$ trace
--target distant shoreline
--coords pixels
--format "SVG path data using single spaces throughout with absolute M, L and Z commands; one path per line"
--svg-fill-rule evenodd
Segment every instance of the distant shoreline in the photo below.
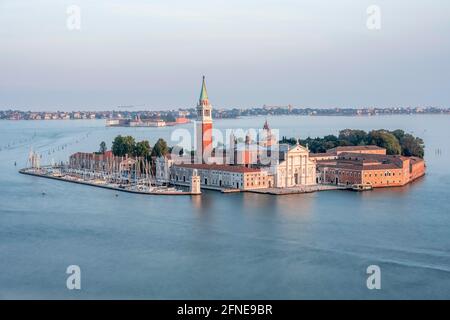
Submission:
M 355 114 L 264 114 L 246 115 L 242 115 L 234 117 L 217 117 L 216 120 L 232 120 L 249 118 L 256 117 L 283 117 L 281 116 L 290 117 L 340 117 L 363 118 L 375 117 L 402 116 L 424 116 L 428 115 L 435 116 L 449 116 L 450 112 L 434 113 L 405 113 L 383 114 L 363 114 L 359 115 Z M 65 119 L 61 118 L 53 119 L 20 119 L 0 118 L 0 121 L 9 121 L 13 122 L 20 121 L 31 121 L 42 122 L 46 121 L 50 122 L 55 121 L 73 121 L 102 120 L 106 121 L 109 118 L 99 118 Z M 117 125 L 111 127 L 127 127 L 123 126 Z M 173 125 L 167 125 L 162 127 L 175 126 Z M 193 118 L 188 118 L 192 123 Z M 150 126 L 137 126 L 140 127 L 152 127 Z M 138 114 L 141 111 L 137 111 Z

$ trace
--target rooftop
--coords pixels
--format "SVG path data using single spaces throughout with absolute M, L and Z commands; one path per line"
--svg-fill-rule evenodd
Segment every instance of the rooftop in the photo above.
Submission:
M 361 146 L 340 146 L 327 150 L 327 152 L 330 152 L 331 150 L 342 151 L 368 150 L 384 150 L 384 148 L 379 147 L 375 145 L 365 145 Z
M 196 169 L 210 170 L 225 171 L 239 173 L 250 173 L 261 172 L 261 170 L 260 169 L 244 167 L 244 166 L 231 165 L 219 164 L 177 164 L 174 166 L 180 167 Z
M 336 157 L 336 154 L 334 153 L 328 152 L 324 152 L 326 153 L 311 153 L 310 152 L 309 157 L 315 158 L 316 157 L 329 157 L 333 156 Z

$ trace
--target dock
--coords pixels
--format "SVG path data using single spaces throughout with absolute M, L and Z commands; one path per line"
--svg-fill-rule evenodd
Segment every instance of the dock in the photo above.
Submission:
M 201 189 L 216 191 L 218 191 L 222 193 L 237 193 L 242 192 L 244 191 L 236 188 L 232 188 L 218 187 L 207 185 L 201 185 Z M 178 182 L 173 182 L 174 185 L 185 187 L 189 187 L 190 185 L 190 184 L 185 182 L 177 181 Z
M 314 186 L 309 186 L 278 188 L 272 188 L 256 189 L 246 190 L 246 192 L 275 195 L 283 195 L 302 194 L 311 193 L 321 191 L 343 190 L 347 190 L 347 187 L 343 186 L 333 185 L 312 185 Z
M 49 174 L 35 172 L 30 170 L 30 168 L 19 169 L 19 173 L 27 175 L 67 182 L 85 185 L 107 189 L 117 191 L 137 194 L 150 195 L 170 195 L 174 196 L 187 195 L 193 196 L 194 195 L 201 195 L 198 193 L 193 193 L 189 191 L 166 191 L 162 190 L 158 191 L 143 191 L 124 188 L 116 187 L 111 185 L 105 184 L 93 183 L 88 181 L 67 179 L 63 177 L 54 176 Z

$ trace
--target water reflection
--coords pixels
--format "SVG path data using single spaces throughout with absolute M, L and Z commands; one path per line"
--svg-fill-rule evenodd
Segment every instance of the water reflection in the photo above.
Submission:
M 314 205 L 316 201 L 316 196 L 313 194 L 296 194 L 294 195 L 276 196 L 276 207 L 280 208 L 279 213 L 285 216 L 298 216 L 307 217 L 311 215 L 314 210 Z
M 412 183 L 400 187 L 382 188 L 378 188 L 368 192 L 361 192 L 361 196 L 364 198 L 383 197 L 390 197 L 390 198 L 394 197 L 400 199 L 405 196 L 409 196 L 412 191 L 418 190 L 422 188 L 426 185 L 426 180 L 427 176 L 425 176 L 416 180 Z

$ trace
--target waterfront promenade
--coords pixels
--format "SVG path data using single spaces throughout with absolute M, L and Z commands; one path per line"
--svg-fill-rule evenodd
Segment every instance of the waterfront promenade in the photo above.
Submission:
M 275 188 L 256 189 L 248 190 L 248 192 L 263 194 L 278 195 L 285 195 L 298 194 L 311 193 L 320 191 L 343 190 L 348 190 L 348 186 L 328 185 L 313 185 L 311 186 L 299 186 L 295 187 Z
M 177 190 L 175 191 L 164 190 L 152 191 L 144 191 L 121 187 L 115 185 L 104 183 L 96 183 L 88 180 L 74 179 L 70 179 L 60 176 L 53 175 L 47 172 L 38 172 L 31 168 L 19 169 L 19 173 L 38 177 L 74 183 L 118 191 L 138 194 L 155 195 L 199 195 L 188 191 Z M 232 193 L 247 192 L 274 195 L 282 195 L 303 194 L 321 191 L 342 190 L 348 190 L 349 187 L 332 185 L 313 185 L 313 186 L 278 188 L 252 189 L 244 191 L 233 188 L 221 188 L 210 186 L 202 186 L 202 189 L 206 189 L 223 193 Z M 177 185 L 184 187 L 190 187 L 190 183 L 178 183 Z

